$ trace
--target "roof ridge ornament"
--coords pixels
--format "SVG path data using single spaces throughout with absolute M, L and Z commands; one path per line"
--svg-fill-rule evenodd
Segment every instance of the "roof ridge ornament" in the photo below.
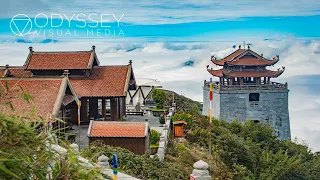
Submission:
M 217 60 L 217 59 L 213 54 L 211 57 L 211 60 Z
M 133 61 L 131 60 L 129 60 L 129 65 L 132 65 Z
M 30 52 L 33 52 L 33 47 L 31 46 L 28 48 Z
M 96 48 L 94 44 L 92 47 L 93 52 L 94 51 L 95 51 Z

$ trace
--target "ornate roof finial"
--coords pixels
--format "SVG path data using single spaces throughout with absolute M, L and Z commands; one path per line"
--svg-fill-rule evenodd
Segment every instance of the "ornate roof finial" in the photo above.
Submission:
M 132 65 L 132 60 L 129 60 L 129 65 Z
M 241 45 L 239 45 L 239 49 L 241 49 Z
M 207 65 L 206 67 L 208 70 L 209 65 Z
M 250 44 L 247 45 L 248 49 L 250 49 Z
M 263 57 L 263 54 L 261 54 L 261 57 Z
M 31 46 L 28 48 L 30 52 L 33 52 L 33 47 Z
M 94 50 L 95 52 L 95 48 L 96 48 L 94 44 L 92 47 L 93 52 Z
M 9 68 L 9 64 L 6 64 L 5 67 L 7 70 Z

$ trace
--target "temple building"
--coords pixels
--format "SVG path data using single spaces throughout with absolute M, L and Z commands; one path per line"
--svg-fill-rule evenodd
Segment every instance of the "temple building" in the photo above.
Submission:
M 92 46 L 92 50 L 84 51 L 45 52 L 35 52 L 31 46 L 29 49 L 29 53 L 23 66 L 10 66 L 8 65 L 0 67 L 0 83 L 3 91 L 7 83 L 10 89 L 19 87 L 32 96 L 34 101 L 34 106 L 21 106 L 21 100 L 13 100 L 16 111 L 13 113 L 24 113 L 31 112 L 35 106 L 37 110 L 37 115 L 41 118 L 46 119 L 49 117 L 54 118 L 58 117 L 72 124 L 77 124 L 78 120 L 78 98 L 81 102 L 80 111 L 81 124 L 89 124 L 91 120 L 98 116 L 105 120 L 117 121 L 126 114 L 126 97 L 129 90 L 136 90 L 135 78 L 133 72 L 131 60 L 127 65 L 121 65 L 101 66 L 95 51 L 95 46 Z M 6 108 L 9 114 L 10 109 Z
M 288 91 L 287 83 L 283 84 L 271 81 L 271 78 L 276 78 L 284 72 L 285 66 L 275 71 L 269 70 L 265 67 L 275 65 L 279 60 L 279 56 L 274 57 L 272 60 L 267 59 L 253 51 L 249 47 L 246 49 L 241 49 L 240 45 L 238 49 L 229 55 L 219 60 L 213 56 L 211 58 L 211 62 L 221 68 L 217 70 L 207 67 L 207 71 L 213 76 L 219 79 L 217 81 L 213 81 L 212 106 L 212 116 L 221 120 L 232 121 L 236 119 L 242 122 L 247 120 L 251 120 L 257 123 L 262 122 L 270 124 L 274 129 L 279 139 L 291 140 L 289 115 L 288 106 Z M 209 115 L 210 100 L 209 96 L 210 92 L 209 87 L 210 81 L 204 81 L 203 92 L 203 115 Z
M 126 99 L 127 114 L 133 111 L 136 112 L 145 112 L 152 109 L 149 107 L 155 107 L 155 103 L 153 99 L 152 98 L 152 93 L 154 89 L 158 88 L 162 88 L 160 82 L 154 79 L 144 78 L 137 78 L 135 83 L 136 83 L 137 88 L 134 90 L 129 90 Z

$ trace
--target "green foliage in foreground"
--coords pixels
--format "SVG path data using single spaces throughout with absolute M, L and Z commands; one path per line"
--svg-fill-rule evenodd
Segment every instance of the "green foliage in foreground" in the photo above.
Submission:
M 49 144 L 53 143 L 52 133 L 45 130 L 45 122 L 40 120 L 35 122 L 31 122 L 16 116 L 6 116 L 1 113 L 0 114 L 0 179 L 69 179 L 67 180 L 76 179 L 101 179 L 103 178 L 100 173 L 94 169 L 82 166 L 72 151 L 69 149 L 66 157 L 62 158 L 55 155 L 49 148 Z M 62 141 L 61 144 L 65 144 Z
M 213 126 L 211 130 L 212 134 L 212 151 L 210 164 L 213 172 L 213 177 L 220 179 L 268 179 L 272 180 L 277 179 L 281 180 L 286 179 L 290 180 L 301 179 L 319 179 L 320 175 L 320 153 L 313 154 L 307 146 L 288 141 L 283 141 L 277 140 L 272 128 L 268 125 L 261 123 L 256 123 L 249 121 L 242 123 L 236 121 L 229 123 L 223 121 L 213 120 Z M 187 142 L 183 144 L 172 142 L 168 150 L 167 161 L 176 163 L 180 162 L 180 169 L 192 169 L 192 165 L 197 158 L 201 158 L 208 162 L 208 148 L 210 132 L 208 120 L 208 117 L 199 115 L 192 113 L 178 112 L 173 117 L 174 120 L 184 120 L 188 122 L 186 138 Z M 196 157 L 191 155 L 197 153 Z
M 165 162 L 161 162 L 157 156 L 150 158 L 149 152 L 144 155 L 137 155 L 125 149 L 117 147 L 111 147 L 103 144 L 99 142 L 96 142 L 92 144 L 82 152 L 82 156 L 90 159 L 95 162 L 96 162 L 99 156 L 103 154 L 107 156 L 111 159 L 113 154 L 117 154 L 120 172 L 121 171 L 125 173 L 136 177 L 142 179 L 146 179 L 150 180 L 154 179 L 160 179 L 164 180 L 173 179 L 185 179 L 185 173 L 177 168 L 175 164 L 170 164 Z

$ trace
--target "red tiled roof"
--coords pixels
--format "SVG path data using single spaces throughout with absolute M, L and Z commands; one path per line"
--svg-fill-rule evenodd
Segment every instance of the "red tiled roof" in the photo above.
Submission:
M 209 73 L 214 76 L 219 77 L 224 77 L 222 76 L 231 77 L 276 77 L 280 76 L 283 72 L 285 70 L 273 71 L 268 70 L 260 71 L 255 70 L 249 71 L 248 70 L 242 71 L 229 71 L 222 69 L 218 69 L 220 70 L 208 70 Z
M 0 69 L 0 76 L 1 78 L 4 74 L 6 70 L 7 69 Z
M 141 138 L 146 137 L 146 132 L 148 132 L 149 131 L 145 128 L 149 128 L 147 124 L 148 123 L 132 122 L 118 122 L 98 121 L 92 121 L 90 122 L 91 130 L 89 126 L 89 137 L 128 137 Z
M 89 69 L 92 67 L 89 67 L 90 62 L 93 51 L 82 51 L 77 52 L 32 52 L 30 56 L 26 65 L 27 65 L 27 69 L 34 70 L 38 69 L 39 70 L 54 70 L 75 69 Z
M 233 71 L 229 73 L 227 73 L 223 72 L 223 74 L 229 77 L 276 77 L 280 76 L 283 72 L 283 70 L 277 71 L 263 70 L 265 71 Z
M 214 76 L 218 77 L 222 77 L 223 75 L 223 69 L 220 69 L 216 70 L 208 70 L 209 73 Z
M 249 49 L 239 49 L 237 50 L 231 54 L 220 60 L 219 60 L 212 58 L 211 60 L 214 64 L 222 66 L 226 63 L 229 65 L 249 66 L 268 66 L 273 65 L 278 62 L 279 58 L 278 59 L 268 60 L 263 57 L 260 55 Z M 246 54 L 254 54 L 254 56 L 246 56 Z
M 70 81 L 72 86 L 76 91 L 77 95 L 87 97 L 106 97 L 125 96 L 126 88 L 127 81 L 128 71 L 131 66 L 96 66 L 92 68 L 90 77 L 70 77 Z
M 24 69 L 24 67 L 19 68 L 17 67 L 13 68 L 9 68 L 11 78 L 12 77 L 20 78 L 25 77 L 31 77 L 32 73 L 29 71 Z
M 223 58 L 222 60 L 229 61 L 233 59 L 241 54 L 247 50 L 244 49 L 238 49 L 229 55 Z
M 45 79 L 41 80 L 28 78 L 29 79 L 12 80 L 8 80 L 0 79 L 0 88 L 2 91 L 2 96 L 0 100 L 1 103 L 11 101 L 14 108 L 14 112 L 7 106 L 1 105 L 1 111 L 3 107 L 6 111 L 6 114 L 12 114 L 19 115 L 25 117 L 29 117 L 35 107 L 38 116 L 46 119 L 49 116 L 47 115 L 52 113 L 54 105 L 56 101 L 62 80 L 63 79 Z M 27 103 L 24 99 L 24 95 L 23 92 L 29 94 L 33 99 L 31 103 Z M 8 83 L 9 90 L 7 94 L 5 93 L 6 80 Z
M 228 61 L 227 63 L 231 65 L 236 65 L 247 66 L 251 66 L 268 65 L 273 65 L 278 61 L 276 60 L 267 60 L 259 58 L 247 57 L 243 58 L 241 58 L 237 60 L 233 61 Z

